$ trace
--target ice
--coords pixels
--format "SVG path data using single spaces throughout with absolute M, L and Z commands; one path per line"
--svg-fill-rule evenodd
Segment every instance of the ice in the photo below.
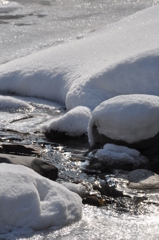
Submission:
M 159 117 L 159 98 L 158 96 L 139 94 L 133 94 L 131 95 L 123 95 L 115 97 L 103 102 L 92 112 L 92 116 L 89 122 L 88 133 L 90 145 L 93 145 L 95 140 L 93 134 L 92 130 L 94 125 L 97 126 L 97 130 L 99 134 L 102 134 L 112 139 L 126 141 L 124 142 L 131 143 L 138 142 L 142 140 L 148 139 L 154 137 L 159 131 L 159 125 L 158 121 Z
M 43 126 L 43 130 L 49 132 L 52 130 L 60 132 L 63 132 L 70 136 L 80 136 L 87 133 L 87 128 L 89 119 L 91 115 L 91 110 L 86 107 L 79 106 L 69 111 L 64 115 L 51 121 L 50 121 Z
M 33 107 L 24 101 L 22 100 L 20 100 L 14 97 L 4 96 L 0 96 L 0 110 L 11 110 L 16 109 L 14 110 L 20 109 L 18 110 L 22 109 L 31 110 L 33 109 Z
M 0 195 L 0 234 L 16 229 L 14 228 L 30 228 L 34 230 L 40 230 L 48 228 L 52 226 L 61 227 L 73 223 L 81 218 L 82 214 L 82 205 L 81 198 L 77 194 L 73 193 L 61 185 L 45 178 L 36 173 L 32 170 L 23 166 L 17 165 L 4 164 L 0 164 L 0 174 L 1 178 Z

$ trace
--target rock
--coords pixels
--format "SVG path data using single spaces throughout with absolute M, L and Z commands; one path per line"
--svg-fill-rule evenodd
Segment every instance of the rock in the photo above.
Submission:
M 41 154 L 41 153 L 40 149 L 33 147 L 29 145 L 15 144 L 4 143 L 0 145 L 0 152 L 3 153 L 13 153 L 19 155 L 19 154 L 32 155 L 40 156 Z
M 88 132 L 89 142 L 92 147 L 98 144 L 102 146 L 107 143 L 112 143 L 117 145 L 128 146 L 128 147 L 140 150 L 149 148 L 154 146 L 159 140 L 159 97 L 155 96 L 139 94 L 135 94 L 131 95 L 123 95 L 115 97 L 103 102 L 93 110 L 89 123 Z
M 87 134 L 87 129 L 88 123 L 91 113 L 90 109 L 86 107 L 82 106 L 78 106 L 65 113 L 64 115 L 50 121 L 44 125 L 43 126 L 43 130 L 47 137 L 51 137 L 51 138 L 56 136 L 60 138 L 67 137 L 79 137 Z
M 146 149 L 150 148 L 150 151 L 152 151 L 154 147 L 156 147 L 159 142 L 159 133 L 157 133 L 154 137 L 144 140 L 132 143 L 128 143 L 124 141 L 112 139 L 104 135 L 99 133 L 95 124 L 92 129 L 92 133 L 94 137 L 95 141 L 91 149 L 98 148 L 96 147 L 102 146 L 108 143 L 110 143 L 121 146 L 126 146 L 130 148 L 136 149 L 142 152 L 143 151 Z M 159 149 L 158 147 L 157 149 Z
M 0 154 L 0 163 L 4 163 L 13 164 L 23 165 L 32 169 L 36 172 L 45 177 L 51 180 L 56 180 L 58 176 L 58 169 L 53 165 L 49 164 L 42 160 L 38 158 L 27 156 L 21 156 L 5 154 Z
M 149 164 L 149 159 L 146 157 L 141 155 L 140 152 L 134 149 L 130 149 L 130 148 L 124 146 L 120 146 L 113 144 L 105 144 L 103 148 L 104 149 L 96 149 L 89 153 L 89 156 L 94 157 L 92 158 L 96 159 L 96 164 L 98 162 L 102 164 L 102 171 L 106 168 L 121 169 L 130 171 L 140 167 L 140 168 L 148 164 Z
M 144 189 L 159 188 L 159 175 L 154 173 L 151 171 L 144 169 L 138 169 L 129 173 L 128 176 L 129 183 L 128 186 L 129 188 Z

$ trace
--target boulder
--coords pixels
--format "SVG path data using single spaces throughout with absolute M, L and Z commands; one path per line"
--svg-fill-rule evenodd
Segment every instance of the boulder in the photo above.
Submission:
M 128 176 L 129 183 L 128 186 L 129 188 L 144 189 L 150 189 L 159 188 L 159 175 L 154 173 L 151 171 L 144 169 L 138 169 L 129 173 Z
M 47 163 L 39 158 L 32 157 L 28 156 L 21 156 L 6 154 L 0 154 L 0 163 L 3 163 L 23 165 L 32 169 L 36 172 L 42 176 L 54 181 L 57 179 L 58 175 L 58 169 L 53 165 Z
M 123 95 L 115 97 L 103 102 L 92 112 L 92 116 L 89 122 L 88 132 L 89 142 L 91 146 L 100 145 L 102 146 L 107 143 L 112 143 L 118 145 L 126 146 L 132 148 L 140 150 L 146 149 L 152 147 L 159 142 L 159 97 L 155 96 L 139 94 L 135 94 L 131 95 Z

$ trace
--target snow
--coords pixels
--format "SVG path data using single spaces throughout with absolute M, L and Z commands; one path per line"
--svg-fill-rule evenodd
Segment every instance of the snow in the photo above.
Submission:
M 16 10 L 17 9 L 23 7 L 21 5 L 15 2 L 5 1 L 1 0 L 3 1 L 0 1 L 0 13 L 8 13 Z
M 76 184 L 69 182 L 64 182 L 61 184 L 71 191 L 77 193 L 80 197 L 81 195 L 81 198 L 85 197 L 88 192 L 86 189 L 86 187 L 85 187 L 80 183 Z
M 92 130 L 95 124 L 99 133 L 104 135 L 112 139 L 124 141 L 128 143 L 132 143 L 151 138 L 155 136 L 159 131 L 159 97 L 155 96 L 147 95 L 134 94 L 130 95 L 123 95 L 115 97 L 101 103 L 99 106 L 95 108 L 89 121 L 88 134 L 90 145 L 93 145 L 95 141 Z
M 27 103 L 25 101 L 19 100 L 17 98 L 6 96 L 0 96 L 0 110 L 13 109 L 11 110 L 16 109 L 30 109 L 30 110 L 34 108 L 32 107 Z
M 117 95 L 137 93 L 159 95 L 159 86 L 158 82 L 159 70 L 159 43 L 158 39 L 159 33 L 159 7 L 157 5 L 144 10 L 112 24 L 83 38 L 49 48 L 22 58 L 11 61 L 0 66 L 0 92 L 13 92 L 17 94 L 44 98 L 65 103 L 67 110 L 80 106 L 84 106 L 93 109 L 102 102 Z
M 34 230 L 40 230 L 48 228 L 52 226 L 61 227 L 72 223 L 79 220 L 82 215 L 82 205 L 81 198 L 77 194 L 73 193 L 60 184 L 47 179 L 43 177 L 36 173 L 32 170 L 23 166 L 18 165 L 6 164 L 0 164 L 0 176 L 1 180 L 0 191 L 0 232 L 1 234 L 17 228 L 30 228 Z
M 87 128 L 89 119 L 91 115 L 91 110 L 86 107 L 79 106 L 67 112 L 67 113 L 60 117 L 55 119 L 50 122 L 45 124 L 43 128 L 45 132 L 46 131 L 49 132 L 52 130 L 61 132 L 65 132 L 67 135 L 72 136 L 80 136 L 87 133 Z
M 127 147 L 123 146 L 118 146 L 114 144 L 105 144 L 103 148 L 104 149 L 100 149 L 96 151 L 95 157 L 102 161 L 104 161 L 110 164 L 111 165 L 119 163 L 121 164 L 132 163 L 136 165 L 138 165 L 141 163 L 145 163 L 148 161 L 145 157 L 141 156 L 140 157 L 140 152 L 134 149 L 131 149 Z

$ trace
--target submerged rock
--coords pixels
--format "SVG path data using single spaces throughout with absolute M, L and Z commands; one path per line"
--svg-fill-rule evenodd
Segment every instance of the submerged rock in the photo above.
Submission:
M 128 186 L 129 188 L 144 189 L 159 188 L 159 175 L 154 173 L 151 171 L 144 169 L 138 169 L 129 173 L 128 176 L 129 183 Z
M 21 156 L 6 154 L 0 154 L 0 163 L 5 163 L 23 165 L 32 169 L 36 172 L 42 176 L 54 181 L 57 179 L 58 175 L 58 169 L 53 165 L 47 163 L 39 158 L 32 157 L 26 156 Z

